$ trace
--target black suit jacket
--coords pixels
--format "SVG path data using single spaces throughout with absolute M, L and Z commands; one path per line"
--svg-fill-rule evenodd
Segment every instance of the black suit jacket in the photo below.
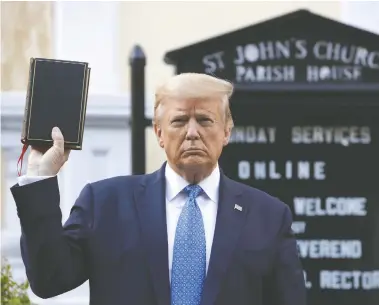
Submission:
M 165 206 L 165 178 L 163 165 L 161 169 L 151 174 L 136 176 L 124 176 L 107 179 L 86 185 L 72 208 L 69 218 L 63 227 L 57 178 L 51 178 L 20 187 L 16 185 L 11 188 L 17 207 L 22 229 L 21 244 L 22 256 L 33 293 L 42 298 L 49 298 L 71 290 L 90 280 L 90 305 L 170 305 L 170 289 L 168 269 L 168 251 Z M 288 206 L 260 190 L 232 181 L 221 173 L 220 198 L 213 245 L 201 305 L 306 305 L 306 293 L 302 268 L 297 253 L 296 243 L 291 231 L 292 216 Z M 242 207 L 242 211 L 235 209 L 235 203 Z

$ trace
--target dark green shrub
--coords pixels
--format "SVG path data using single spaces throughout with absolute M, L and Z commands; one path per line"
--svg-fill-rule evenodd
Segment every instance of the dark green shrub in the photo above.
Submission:
M 28 280 L 23 283 L 19 283 L 15 282 L 12 275 L 12 271 L 11 267 L 6 259 L 2 258 L 1 275 L 1 305 L 33 305 L 30 300 L 27 291 L 29 287 Z

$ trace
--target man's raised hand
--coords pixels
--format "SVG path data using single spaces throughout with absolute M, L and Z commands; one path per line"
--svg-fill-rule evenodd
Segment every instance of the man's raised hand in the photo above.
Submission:
M 45 149 L 37 147 L 32 147 L 28 159 L 27 176 L 55 176 L 59 171 L 64 164 L 68 159 L 70 152 L 70 150 L 64 148 L 64 138 L 59 128 L 54 126 L 51 133 L 53 141 L 53 146 L 46 151 Z

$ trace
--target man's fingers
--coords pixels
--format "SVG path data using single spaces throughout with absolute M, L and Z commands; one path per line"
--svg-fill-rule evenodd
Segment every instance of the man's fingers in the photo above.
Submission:
M 28 159 L 30 160 L 41 157 L 42 156 L 44 152 L 43 153 L 40 149 L 32 148 L 29 154 Z
M 64 138 L 59 128 L 58 127 L 54 127 L 52 130 L 52 134 L 51 134 L 53 141 L 53 145 L 59 152 L 63 154 L 64 152 Z

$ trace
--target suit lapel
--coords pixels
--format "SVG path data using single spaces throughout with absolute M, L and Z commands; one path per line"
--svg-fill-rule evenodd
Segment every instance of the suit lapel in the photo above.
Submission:
M 226 177 L 225 175 L 221 174 L 219 203 L 215 230 L 208 271 L 204 287 L 202 301 L 201 305 L 213 305 L 219 292 L 221 283 L 227 269 L 241 231 L 245 221 L 248 208 L 241 199 L 241 197 L 243 190 L 239 185 Z
M 170 290 L 168 268 L 168 251 L 167 230 L 166 219 L 165 196 L 165 163 L 160 170 L 146 177 L 140 187 L 135 192 L 135 201 L 138 213 L 143 239 L 145 246 L 153 281 L 154 290 L 158 300 L 157 304 L 162 305 L 170 304 Z

